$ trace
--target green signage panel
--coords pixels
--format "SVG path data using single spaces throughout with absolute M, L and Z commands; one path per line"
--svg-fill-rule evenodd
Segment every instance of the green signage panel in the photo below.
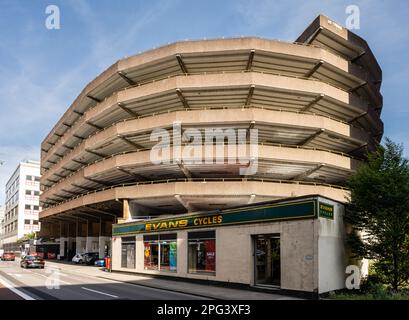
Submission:
M 332 205 L 320 202 L 319 203 L 319 209 L 318 207 L 319 213 L 319 217 L 323 217 L 324 218 L 333 220 L 334 218 L 334 206 Z
M 309 200 L 300 202 L 262 206 L 256 207 L 232 210 L 225 210 L 220 213 L 205 214 L 186 216 L 179 216 L 174 218 L 160 219 L 153 219 L 150 221 L 144 221 L 118 225 L 113 225 L 113 235 L 119 235 L 160 231 L 164 231 L 185 229 L 211 227 L 240 224 L 264 222 L 280 220 L 307 218 L 312 218 L 316 216 L 316 200 Z

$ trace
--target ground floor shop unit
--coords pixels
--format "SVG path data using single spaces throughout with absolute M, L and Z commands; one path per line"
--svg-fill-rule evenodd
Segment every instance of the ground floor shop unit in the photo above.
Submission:
M 246 285 L 264 288 L 274 288 L 319 294 L 345 287 L 345 270 L 348 260 L 344 242 L 345 234 L 343 219 L 344 208 L 343 204 L 321 196 L 311 196 L 284 200 L 213 212 L 185 214 L 163 218 L 131 222 L 113 225 L 112 238 L 112 270 L 193 279 Z

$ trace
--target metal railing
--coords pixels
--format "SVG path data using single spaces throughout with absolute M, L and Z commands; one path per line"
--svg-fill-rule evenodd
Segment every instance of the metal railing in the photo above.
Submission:
M 300 114 L 323 117 L 349 126 L 357 129 L 364 133 L 368 133 L 364 129 L 355 126 L 345 121 L 326 115 L 319 114 L 311 112 L 306 112 L 290 110 L 283 110 L 282 108 L 278 108 L 255 105 L 250 105 L 246 106 L 242 106 L 232 107 L 211 107 L 207 106 L 191 109 L 182 108 L 174 110 L 169 110 L 146 114 L 144 115 L 140 115 L 137 117 L 122 119 L 114 122 L 110 125 L 100 130 L 97 130 L 86 137 L 76 145 L 72 147 L 73 149 L 67 151 L 64 156 L 59 158 L 59 160 L 49 168 L 44 171 L 45 173 L 56 165 L 63 160 L 77 148 L 87 140 L 96 135 L 100 133 L 110 129 L 120 123 L 131 121 L 138 119 L 142 119 L 167 114 L 179 112 L 191 112 L 209 110 L 216 110 L 223 109 L 227 110 L 242 109 L 253 109 L 270 110 L 272 111 L 289 113 Z M 57 143 L 62 139 L 60 138 L 53 147 L 48 151 L 50 152 L 57 147 Z M 68 131 L 73 129 L 72 126 Z M 52 157 L 51 153 L 48 157 Z
M 47 210 L 86 196 L 113 189 L 133 186 L 137 187 L 138 186 L 158 184 L 182 182 L 186 183 L 191 182 L 199 182 L 203 183 L 212 182 L 252 182 L 273 183 L 286 184 L 305 185 L 323 187 L 327 187 L 340 190 L 349 191 L 346 187 L 324 183 L 311 182 L 305 181 L 283 180 L 276 179 L 262 178 L 173 178 L 171 179 L 166 179 L 147 181 L 137 182 L 123 183 L 101 188 L 74 196 L 64 201 L 58 202 L 52 206 L 44 207 L 42 211 L 47 211 Z
M 99 163 L 113 158 L 119 156 L 133 153 L 137 153 L 152 150 L 149 148 L 143 148 L 145 149 L 132 150 L 128 151 L 118 152 L 100 159 L 96 160 L 78 168 L 75 172 L 73 172 L 61 179 L 56 183 L 54 185 L 43 190 L 45 192 L 56 187 L 61 183 L 76 175 L 81 171 L 89 167 Z M 341 156 L 358 161 L 362 161 L 362 159 L 357 158 L 345 153 L 331 150 L 322 148 L 311 147 L 294 145 L 278 144 L 276 143 L 262 142 L 257 145 L 264 146 L 270 146 L 282 148 L 289 148 L 305 150 L 309 150 L 325 152 Z
M 67 129 L 64 134 L 70 130 L 80 119 L 84 117 L 86 113 L 90 111 L 99 106 L 99 104 L 107 100 L 119 92 L 125 92 L 125 91 L 136 87 L 140 87 L 149 84 L 164 80 L 182 76 L 193 76 L 197 75 L 218 74 L 230 74 L 251 73 L 255 73 L 272 75 L 285 77 L 305 80 L 317 82 L 324 83 L 344 92 L 349 93 L 348 91 L 342 88 L 328 82 L 313 78 L 309 77 L 299 76 L 284 74 L 276 72 L 261 71 L 257 70 L 237 70 L 235 71 L 216 71 L 212 72 L 190 73 L 185 73 L 181 72 L 176 74 L 160 77 L 150 80 L 138 82 L 138 84 L 128 86 L 115 92 L 110 95 L 105 97 L 101 102 L 87 109 L 87 111 L 81 116 L 72 124 L 71 123 L 71 128 Z M 56 140 L 55 144 L 62 138 L 60 137 Z M 52 150 L 56 146 L 52 146 L 48 151 Z

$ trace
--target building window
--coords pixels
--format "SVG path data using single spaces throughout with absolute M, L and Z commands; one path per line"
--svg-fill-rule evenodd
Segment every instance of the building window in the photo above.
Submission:
M 39 196 L 40 194 L 40 192 L 38 191 L 34 191 L 34 196 Z
M 31 206 L 29 205 L 25 205 L 25 210 L 31 210 Z
M 176 240 L 178 235 L 175 233 L 173 234 L 163 234 L 159 235 L 159 246 L 160 260 L 159 269 L 167 271 L 177 271 L 177 244 Z
M 148 236 L 144 236 L 144 269 L 147 270 L 158 270 L 158 269 L 159 263 L 158 265 L 159 258 L 158 260 L 159 250 L 158 235 L 146 235 Z
M 31 175 L 27 175 L 26 178 L 26 180 L 31 181 L 32 180 L 32 176 Z
M 136 238 L 134 237 L 122 237 L 121 259 L 121 267 L 124 268 L 135 268 L 135 246 Z
M 35 179 L 36 182 L 40 182 L 40 177 L 36 176 Z
M 33 209 L 34 211 L 38 211 L 39 210 L 39 206 L 37 206 L 35 205 Z
M 31 190 L 26 190 L 25 193 L 27 195 L 31 195 Z
M 176 233 L 171 234 L 150 235 L 144 236 L 144 270 L 150 270 L 169 271 L 176 272 L 177 268 L 177 237 Z
M 30 220 L 25 219 L 24 222 L 26 225 L 30 225 Z
M 216 271 L 216 246 L 215 231 L 204 231 L 200 232 L 188 232 L 188 273 L 201 273 L 206 274 L 215 275 Z

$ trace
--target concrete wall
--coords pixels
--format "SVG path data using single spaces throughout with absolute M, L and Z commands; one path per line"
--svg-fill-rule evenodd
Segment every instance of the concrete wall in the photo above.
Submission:
M 318 269 L 319 279 L 319 293 L 327 292 L 333 290 L 341 289 L 345 287 L 345 269 L 347 265 L 347 253 L 345 249 L 345 227 L 343 221 L 344 207 L 336 202 L 325 199 L 320 200 L 334 206 L 334 219 L 318 218 L 317 222 L 319 230 L 318 245 L 318 257 L 319 265 Z
M 86 240 L 86 252 L 99 252 L 99 237 L 87 237 Z
M 324 185 L 307 185 L 295 182 L 286 184 L 277 182 L 262 181 L 226 181 L 222 182 L 214 181 L 210 181 L 205 183 L 194 181 L 188 181 L 184 182 L 174 182 L 133 186 L 118 187 L 82 196 L 60 205 L 43 210 L 40 215 L 43 218 L 87 205 L 100 202 L 109 201 L 115 199 L 137 199 L 167 197 L 174 198 L 175 195 L 183 195 L 206 197 L 223 196 L 227 197 L 248 196 L 253 194 L 260 197 L 277 198 L 283 198 L 319 194 L 329 197 L 338 201 L 345 201 L 346 197 L 349 196 L 349 191 L 342 189 L 334 188 Z
M 365 80 L 365 74 L 353 64 L 337 55 L 330 52 L 324 49 L 313 46 L 302 46 L 295 44 L 257 38 L 241 38 L 239 39 L 224 39 L 201 41 L 185 41 L 165 46 L 121 60 L 110 67 L 95 79 L 87 85 L 69 109 L 60 120 L 42 143 L 42 148 L 52 149 L 47 143 L 47 141 L 54 141 L 53 135 L 57 129 L 61 129 L 63 122 L 67 120 L 72 114 L 72 110 L 85 105 L 89 108 L 92 104 L 86 96 L 98 87 L 102 87 L 107 86 L 108 81 L 112 83 L 114 79 L 119 80 L 118 71 L 122 71 L 126 74 L 138 67 L 142 67 L 146 64 L 151 64 L 157 62 L 162 61 L 168 57 L 173 57 L 177 54 L 183 54 L 202 53 L 203 51 L 214 52 L 219 55 L 222 51 L 228 52 L 232 50 L 245 51 L 255 49 L 257 53 L 263 51 L 279 53 L 281 55 L 288 55 L 289 57 L 298 56 L 305 59 L 312 59 L 316 61 L 325 61 L 325 63 L 339 69 L 338 73 L 351 73 Z M 57 144 L 56 148 L 65 142 L 63 140 Z M 126 82 L 124 81 L 120 89 L 126 86 Z
M 100 236 L 98 242 L 99 240 L 99 257 L 102 258 L 105 256 L 105 248 L 106 244 L 108 246 L 109 254 L 111 255 L 112 250 L 111 237 L 104 237 Z
M 258 157 L 259 161 L 286 161 L 296 163 L 305 162 L 308 158 L 308 162 L 325 164 L 327 168 L 336 167 L 340 172 L 345 174 L 349 171 L 354 170 L 361 162 L 355 159 L 342 155 L 327 151 L 277 146 L 260 145 L 258 148 Z M 114 167 L 136 166 L 145 167 L 150 166 L 154 167 L 159 165 L 151 163 L 151 152 L 149 150 L 123 154 L 119 154 L 92 164 L 80 170 L 71 176 L 56 183 L 52 188 L 45 190 L 42 194 L 42 198 L 46 199 L 62 190 L 71 188 L 73 183 L 80 181 L 85 178 L 90 178 L 106 174 Z M 171 162 L 175 160 L 173 157 L 173 147 L 170 147 L 169 158 L 163 158 L 164 162 Z M 208 149 L 213 153 L 214 146 L 210 148 L 203 146 L 203 154 L 208 156 Z M 225 145 L 223 155 L 228 156 L 228 147 Z M 195 160 L 193 157 L 184 157 L 184 161 Z M 246 149 L 246 156 L 248 155 L 250 148 Z
M 188 250 L 187 246 L 188 230 L 177 231 L 177 272 L 144 270 L 144 256 L 143 235 L 136 235 L 136 258 L 135 269 L 121 268 L 121 237 L 113 237 L 113 270 L 131 271 L 149 274 L 162 274 L 172 276 L 247 284 L 254 285 L 254 263 L 252 235 L 263 234 L 279 234 L 281 238 L 281 289 L 299 290 L 311 292 L 316 291 L 318 286 L 318 274 L 317 270 L 318 264 L 317 235 L 316 220 L 299 220 L 295 221 L 288 221 L 216 228 L 216 275 L 188 274 Z M 200 229 L 200 231 L 210 230 L 212 229 Z
M 82 253 L 86 252 L 86 237 L 76 237 L 76 253 Z
M 64 237 L 60 237 L 60 255 L 61 257 L 64 256 L 65 242 L 66 241 L 68 241 L 68 239 Z
M 238 113 L 236 109 L 228 110 L 202 110 L 180 111 L 138 119 L 133 119 L 119 123 L 97 133 L 81 143 L 71 152 L 48 171 L 43 174 L 42 181 L 44 181 L 60 170 L 69 163 L 72 159 L 85 153 L 85 149 L 93 148 L 98 145 L 102 145 L 114 137 L 118 134 L 125 135 L 150 131 L 156 128 L 168 127 L 172 125 L 174 121 L 179 121 L 183 123 L 195 123 L 203 125 L 220 123 L 220 119 L 224 119 L 225 122 L 235 123 L 255 121 L 258 123 L 264 123 L 273 126 L 283 126 L 310 128 L 318 129 L 323 128 L 334 133 L 355 139 L 359 140 L 363 143 L 370 140 L 370 136 L 363 130 L 357 129 L 351 125 L 318 115 L 306 114 L 300 114 L 289 112 L 251 108 Z M 116 106 L 116 101 L 111 105 Z M 42 194 L 41 199 L 45 199 Z

